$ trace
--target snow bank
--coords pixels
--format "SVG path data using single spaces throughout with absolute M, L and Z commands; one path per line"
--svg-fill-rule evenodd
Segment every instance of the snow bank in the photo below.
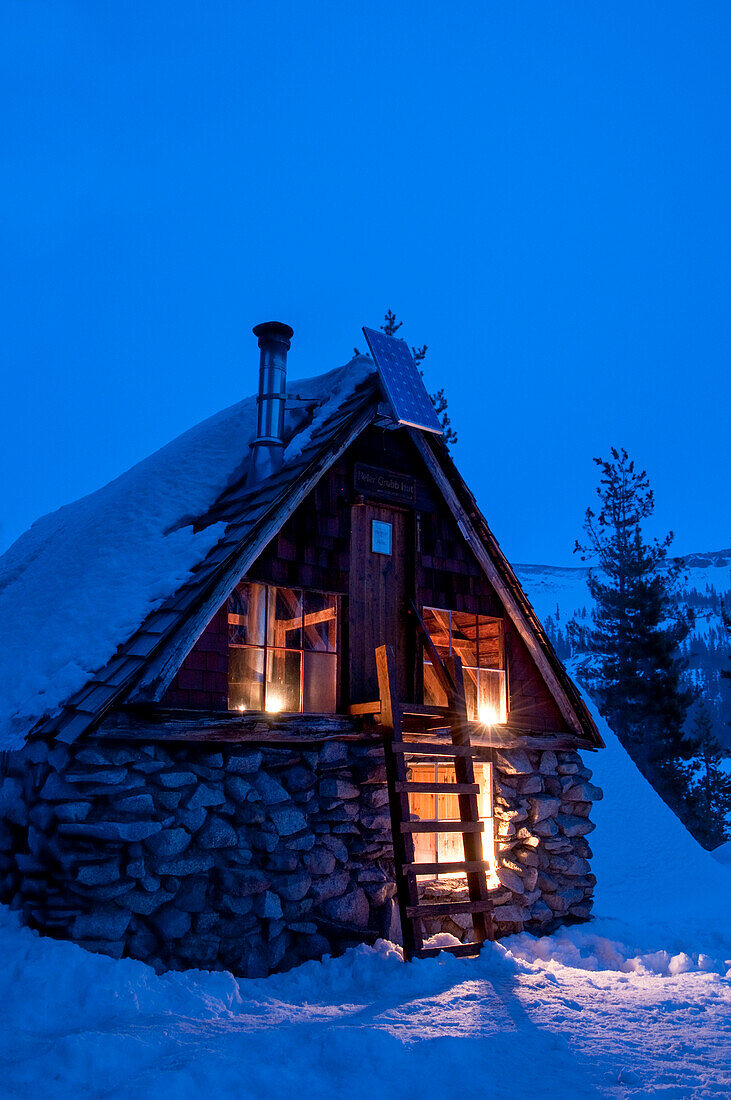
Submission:
M 18 748 L 31 725 L 45 714 L 54 714 L 63 702 L 101 668 L 152 611 L 189 578 L 192 570 L 221 538 L 223 524 L 194 533 L 190 520 L 205 513 L 228 485 L 242 472 L 256 428 L 256 401 L 253 396 L 199 424 L 103 488 L 38 520 L 0 559 L 0 626 L 5 642 L 0 653 L 0 749 Z M 309 435 L 331 406 L 335 395 L 341 402 L 374 368 L 364 357 L 315 379 L 293 381 L 288 391 L 318 404 L 314 420 L 304 431 Z M 291 458 L 299 451 L 297 428 L 302 422 L 302 405 L 298 402 L 288 414 L 286 432 L 293 435 L 286 458 Z

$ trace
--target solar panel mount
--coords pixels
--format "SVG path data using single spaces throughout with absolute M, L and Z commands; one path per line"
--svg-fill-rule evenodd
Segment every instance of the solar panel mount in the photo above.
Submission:
M 442 435 L 443 431 L 430 397 L 408 346 L 404 340 L 364 326 L 363 332 L 378 370 L 380 381 L 397 423 Z

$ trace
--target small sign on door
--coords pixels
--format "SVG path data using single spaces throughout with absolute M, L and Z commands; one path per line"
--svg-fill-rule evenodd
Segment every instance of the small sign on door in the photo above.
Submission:
M 391 555 L 392 551 L 392 523 L 373 519 L 371 522 L 371 551 L 378 554 Z

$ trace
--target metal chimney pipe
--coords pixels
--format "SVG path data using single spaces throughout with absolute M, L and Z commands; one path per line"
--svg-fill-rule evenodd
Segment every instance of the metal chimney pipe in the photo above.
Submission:
M 257 336 L 260 350 L 259 385 L 257 401 L 258 409 L 257 437 L 251 445 L 251 458 L 247 479 L 247 486 L 259 483 L 279 471 L 283 462 L 284 443 L 283 437 L 286 396 L 286 365 L 293 329 L 284 323 L 272 321 L 259 324 L 253 328 L 253 334 Z

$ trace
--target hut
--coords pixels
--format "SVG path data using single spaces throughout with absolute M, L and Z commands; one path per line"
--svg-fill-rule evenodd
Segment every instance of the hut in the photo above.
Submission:
M 440 930 L 453 953 L 475 954 L 485 939 L 523 930 L 541 933 L 590 916 L 594 878 L 590 870 L 591 805 L 600 795 L 580 754 L 603 746 L 585 704 L 557 656 L 433 422 L 424 421 L 424 390 L 403 342 L 381 336 L 381 358 L 391 358 L 391 376 L 365 355 L 313 380 L 285 382 L 292 329 L 271 321 L 254 329 L 260 348 L 259 394 L 203 422 L 102 489 L 40 520 L 0 559 L 0 610 L 5 632 L 0 709 L 0 899 L 19 910 L 29 926 L 111 955 L 140 958 L 159 968 L 205 967 L 255 977 L 383 936 L 402 941 L 407 959 L 437 951 L 427 940 Z

